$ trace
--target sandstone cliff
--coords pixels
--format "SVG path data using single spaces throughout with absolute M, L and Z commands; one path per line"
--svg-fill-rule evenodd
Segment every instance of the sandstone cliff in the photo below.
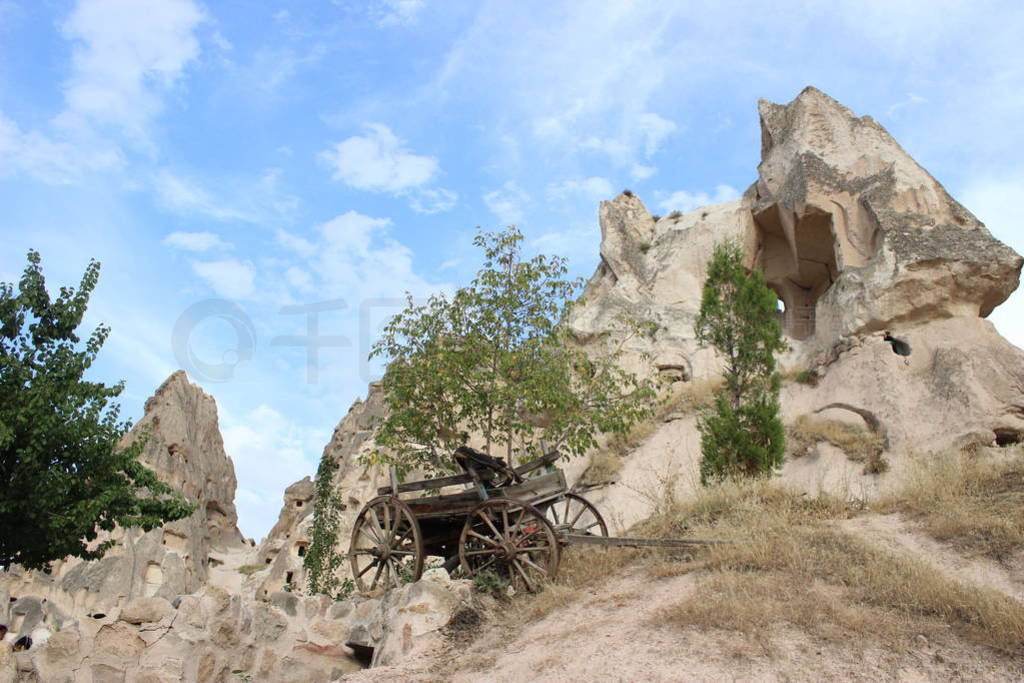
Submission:
M 73 559 L 55 563 L 50 573 L 14 571 L 0 575 L 0 587 L 14 595 L 32 594 L 44 598 L 53 615 L 42 619 L 50 628 L 61 627 L 61 620 L 68 615 L 105 613 L 138 596 L 156 596 L 168 599 L 197 590 L 207 583 L 210 568 L 223 561 L 217 555 L 243 546 L 234 504 L 236 482 L 233 464 L 224 452 L 214 399 L 190 382 L 183 371 L 172 374 L 146 403 L 144 416 L 124 439 L 128 442 L 148 431 L 149 437 L 140 459 L 157 472 L 161 479 L 181 491 L 198 508 L 191 516 L 144 534 L 140 529 L 118 529 L 112 534 L 117 544 L 100 560 L 91 563 Z
M 984 318 L 1017 288 L 1023 259 L 996 239 L 870 117 L 858 117 L 822 92 L 808 87 L 786 106 L 761 101 L 762 155 L 758 178 L 741 200 L 654 219 L 636 196 L 624 194 L 601 204 L 601 262 L 587 286 L 585 305 L 575 311 L 570 322 L 580 342 L 597 354 L 615 337 L 615 319 L 622 313 L 659 322 L 654 338 L 630 339 L 628 364 L 639 371 L 657 371 L 668 381 L 689 382 L 717 376 L 721 366 L 711 350 L 698 347 L 693 332 L 707 261 L 716 243 L 730 238 L 742 243 L 750 265 L 761 269 L 780 300 L 780 315 L 791 349 L 781 360 L 784 366 L 813 372 L 817 386 L 788 382 L 782 396 L 784 418 L 788 424 L 837 402 L 872 414 L 887 432 L 887 476 L 869 472 L 823 443 L 807 459 L 788 459 L 782 475 L 809 490 L 824 488 L 843 495 L 870 496 L 902 480 L 908 453 L 934 451 L 965 442 L 1012 443 L 1024 436 L 1024 352 L 1005 341 Z M 694 490 L 700 449 L 693 412 L 675 411 L 625 458 L 615 486 L 594 496 L 615 512 L 621 529 L 646 515 L 645 496 L 662 489 L 670 478 L 679 493 Z M 881 335 L 889 329 L 913 348 L 910 358 L 897 357 Z M 866 427 L 859 415 L 847 409 L 826 409 L 822 415 Z M 644 352 L 653 358 L 653 367 L 642 360 Z

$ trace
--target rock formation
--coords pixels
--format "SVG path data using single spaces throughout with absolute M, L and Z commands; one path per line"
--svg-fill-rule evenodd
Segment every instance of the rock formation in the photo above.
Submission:
M 707 263 L 717 242 L 734 239 L 780 297 L 782 319 L 791 347 L 782 364 L 812 374 L 817 384 L 785 383 L 782 396 L 784 419 L 790 424 L 807 414 L 863 423 L 885 436 L 888 473 L 868 472 L 825 443 L 786 463 L 781 476 L 804 489 L 868 496 L 900 480 L 914 461 L 907 455 L 967 443 L 1006 445 L 1024 437 L 1024 353 L 1001 338 L 985 317 L 1017 287 L 1023 259 L 997 240 L 870 117 L 859 117 L 811 87 L 786 106 L 761 101 L 762 155 L 758 179 L 739 200 L 655 219 L 631 192 L 600 204 L 601 260 L 569 322 L 578 342 L 595 355 L 623 343 L 629 369 L 660 374 L 682 395 L 721 373 L 714 351 L 698 346 L 692 334 Z M 134 528 L 115 531 L 116 546 L 99 562 L 58 562 L 51 573 L 12 571 L 0 575 L 0 620 L 16 635 L 31 634 L 37 645 L 27 652 L 10 653 L 0 646 L 0 673 L 47 681 L 138 681 L 228 680 L 235 668 L 257 680 L 327 681 L 367 664 L 393 663 L 437 639 L 439 629 L 472 601 L 468 581 L 452 581 L 443 569 L 428 570 L 420 581 L 379 596 L 333 602 L 326 596 L 303 596 L 305 551 L 309 548 L 315 487 L 309 476 L 287 488 L 278 522 L 257 549 L 244 542 L 236 526 L 234 468 L 223 449 L 214 401 L 179 371 L 158 389 L 129 439 L 150 432 L 141 459 L 198 505 L 193 516 L 145 534 Z M 650 498 L 695 487 L 700 446 L 694 411 L 680 406 L 663 416 L 618 464 L 616 484 L 587 494 L 618 532 L 647 515 Z M 371 385 L 366 400 L 354 402 L 322 453 L 333 469 L 332 484 L 343 505 L 337 548 L 344 553 L 356 514 L 388 479 L 382 468 L 362 466 L 359 457 L 373 448 L 372 424 L 386 410 L 379 385 Z M 622 338 L 621 315 L 658 322 L 655 335 Z M 910 356 L 896 355 L 881 335 L 887 329 L 910 346 Z M 575 481 L 588 463 L 567 464 L 568 480 Z
M 863 474 L 861 467 L 824 447 L 816 457 L 788 461 L 782 474 L 810 490 L 823 486 L 836 493 L 867 496 L 899 480 L 910 451 L 927 452 L 970 441 L 988 444 L 1016 442 L 1024 435 L 1024 353 L 1001 338 L 985 317 L 1017 288 L 1023 259 L 996 239 L 870 117 L 858 117 L 822 92 L 808 87 L 786 106 L 761 101 L 762 155 L 758 179 L 738 201 L 670 215 L 655 221 L 637 197 L 626 193 L 601 204 L 601 262 L 586 288 L 585 305 L 576 309 L 570 322 L 579 341 L 597 354 L 616 338 L 615 319 L 623 314 L 660 323 L 655 336 L 630 339 L 628 364 L 640 371 L 657 371 L 670 382 L 715 377 L 721 369 L 712 351 L 698 347 L 693 332 L 707 262 L 716 243 L 730 238 L 742 244 L 750 266 L 761 268 L 780 300 L 780 315 L 791 349 L 780 361 L 790 368 L 812 370 L 820 379 L 815 387 L 790 382 L 783 390 L 783 415 L 788 423 L 837 401 L 872 413 L 888 432 L 890 477 Z M 625 462 L 618 485 L 596 496 L 618 513 L 620 529 L 643 517 L 646 506 L 637 491 L 653 492 L 671 475 L 680 489 L 695 487 L 699 444 L 692 416 L 674 416 Z M 897 356 L 881 336 L 892 329 L 913 348 L 910 357 Z M 850 412 L 830 410 L 832 419 L 850 419 Z M 641 353 L 653 358 L 653 367 L 643 362 Z
M 346 552 L 353 523 L 363 504 L 376 496 L 378 487 L 386 484 L 387 476 L 379 467 L 368 467 L 359 463 L 359 456 L 373 449 L 372 422 L 385 413 L 383 396 L 378 384 L 370 384 L 366 400 L 357 399 L 335 429 L 329 443 L 325 446 L 322 457 L 331 459 L 334 470 L 332 485 L 340 493 L 344 510 L 341 516 L 339 532 L 339 552 Z M 307 478 L 288 487 L 278 521 L 271 532 L 258 549 L 259 563 L 270 565 L 270 570 L 258 588 L 258 594 L 267 595 L 289 583 L 305 586 L 306 573 L 301 560 L 310 542 L 313 499 L 313 483 Z M 348 567 L 346 563 L 341 569 L 340 575 L 347 575 Z
M 660 323 L 654 338 L 637 337 L 629 341 L 630 365 L 642 370 L 641 352 L 652 356 L 654 367 L 671 381 L 716 376 L 720 368 L 711 351 L 697 346 L 693 332 L 707 262 L 716 243 L 731 239 L 742 243 L 751 266 L 760 268 L 781 301 L 783 323 L 792 349 L 784 364 L 815 367 L 836 377 L 837 402 L 870 379 L 872 401 L 905 403 L 889 367 L 858 368 L 858 379 L 847 377 L 833 364 L 842 353 L 864 346 L 882 351 L 885 344 L 871 334 L 892 329 L 914 341 L 910 373 L 928 373 L 932 392 L 915 395 L 927 403 L 937 391 L 931 415 L 952 414 L 943 435 L 950 443 L 977 429 L 1021 431 L 1020 361 L 1015 348 L 1003 342 L 983 318 L 1016 289 L 1023 259 L 997 239 L 902 150 L 898 143 L 871 117 L 858 117 L 822 92 L 808 87 L 788 106 L 761 101 L 762 155 L 758 178 L 741 200 L 654 219 L 635 195 L 625 193 L 601 204 L 601 262 L 586 287 L 585 305 L 576 309 L 570 322 L 578 339 L 597 353 L 617 335 L 615 321 L 622 313 Z M 986 380 L 972 383 L 962 378 L 940 390 L 931 367 L 938 362 L 936 373 L 962 372 L 963 363 L 975 364 Z M 909 424 L 895 443 L 916 441 L 918 435 Z M 885 417 L 904 423 L 894 407 Z M 944 401 L 959 391 L 956 408 Z
M 53 615 L 43 620 L 49 628 L 60 628 L 63 616 L 107 612 L 139 596 L 156 596 L 168 599 L 196 591 L 207 583 L 210 568 L 223 561 L 217 555 L 243 546 L 234 504 L 236 481 L 232 462 L 224 452 L 214 399 L 190 382 L 183 371 L 172 375 L 146 403 L 144 416 L 125 438 L 127 443 L 148 433 L 149 437 L 140 458 L 166 482 L 179 490 L 198 507 L 191 516 L 144 534 L 140 529 L 117 529 L 112 535 L 117 544 L 100 560 L 91 563 L 73 559 L 54 563 L 50 573 L 14 571 L 0 575 L 0 587 L 14 595 L 35 595 L 44 598 Z
M 438 638 L 438 630 L 471 601 L 469 581 L 452 581 L 442 569 L 428 572 L 422 581 L 374 598 L 358 597 L 336 604 L 325 596 L 310 597 L 297 594 L 305 582 L 302 564 L 314 489 L 309 477 L 287 488 L 279 522 L 258 550 L 244 542 L 236 526 L 234 468 L 223 448 L 214 400 L 178 371 L 146 403 L 144 416 L 125 440 L 150 433 L 141 459 L 198 506 L 193 516 L 143 534 L 139 529 L 118 529 L 115 545 L 103 559 L 89 563 L 71 559 L 56 564 L 50 574 L 13 569 L 0 575 L 0 623 L 9 626 L 8 640 L 30 634 L 35 644 L 28 651 L 12 653 L 0 645 L 0 672 L 21 680 L 54 681 L 229 681 L 235 669 L 262 681 L 328 681 L 364 666 L 363 653 L 382 664 L 394 662 Z M 338 485 L 344 488 L 357 512 L 363 498 L 373 497 L 378 482 L 354 461 L 367 436 L 369 420 L 380 411 L 379 393 L 371 389 L 369 400 L 355 403 L 324 451 L 338 463 Z M 344 643 L 359 642 L 359 654 Z

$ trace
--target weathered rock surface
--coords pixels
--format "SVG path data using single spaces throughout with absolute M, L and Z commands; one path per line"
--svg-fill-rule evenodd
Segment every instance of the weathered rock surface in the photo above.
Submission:
M 787 310 L 808 318 L 796 337 L 818 336 L 827 344 L 838 337 L 952 317 L 985 317 L 1018 286 L 1022 257 L 990 235 L 986 228 L 900 147 L 884 128 L 868 116 L 860 118 L 819 90 L 808 87 L 788 106 L 761 101 L 762 155 L 758 180 L 744 196 L 754 215 L 760 238 L 759 262 L 787 305 Z
M 785 106 L 761 101 L 762 153 L 758 179 L 739 201 L 669 215 L 656 222 L 636 196 L 624 194 L 601 204 L 601 262 L 587 286 L 584 305 L 575 309 L 569 322 L 577 337 L 592 353 L 603 353 L 624 338 L 616 321 L 622 314 L 659 323 L 652 337 L 637 335 L 625 341 L 626 364 L 640 372 L 656 372 L 669 381 L 688 381 L 717 375 L 721 368 L 712 351 L 697 346 L 692 327 L 699 309 L 706 264 L 716 243 L 730 239 L 741 243 L 751 267 L 760 267 L 785 307 L 780 314 L 792 349 L 782 360 L 785 365 L 814 367 L 838 380 L 821 385 L 812 401 L 848 400 L 863 408 L 878 404 L 917 405 L 944 427 L 927 435 L 930 446 L 954 442 L 970 433 L 1019 429 L 1019 405 L 1024 401 L 1020 353 L 981 321 L 1018 286 L 1023 259 L 996 239 L 870 117 L 858 118 L 841 104 L 812 87 Z M 865 366 L 847 351 L 868 344 L 881 351 L 888 348 L 873 334 L 891 329 L 914 342 L 913 373 L 957 374 L 955 381 L 929 379 L 915 395 L 888 365 Z M 882 411 L 895 428 L 894 443 L 923 445 L 912 412 Z
M 699 306 L 705 264 L 714 244 L 730 238 L 742 242 L 751 264 L 760 267 L 785 304 L 787 329 L 794 340 L 808 340 L 811 351 L 826 348 L 843 337 L 951 317 L 985 317 L 1018 286 L 1022 258 L 995 238 L 931 176 L 912 160 L 891 136 L 870 117 L 857 118 L 848 109 L 815 88 L 808 88 L 787 106 L 761 101 L 762 155 L 758 178 L 741 201 L 698 209 L 683 215 L 675 212 L 655 222 L 637 197 L 622 195 L 600 206 L 601 262 L 586 289 L 587 304 L 576 311 L 571 324 L 584 342 L 615 336 L 613 321 L 622 312 L 660 321 L 663 329 L 643 349 L 659 355 L 681 353 L 693 366 L 692 320 Z
M 337 604 L 324 597 L 303 597 L 285 593 L 274 594 L 269 602 L 249 600 L 213 586 L 175 600 L 175 605 L 159 598 L 137 598 L 108 614 L 73 621 L 24 653 L 18 653 L 23 680 L 83 683 L 96 680 L 169 681 L 238 681 L 231 671 L 239 670 L 256 680 L 326 682 L 363 667 L 345 643 L 355 638 L 373 650 L 375 661 L 391 664 L 433 642 L 452 616 L 470 601 L 470 582 L 452 582 L 442 570 L 436 570 L 419 582 L 405 585 L 378 599 L 354 598 Z M 15 659 L 0 644 L 0 674 L 11 669 Z
M 200 589 L 206 583 L 210 567 L 220 562 L 217 555 L 243 547 L 233 500 L 236 484 L 232 461 L 224 452 L 214 399 L 189 381 L 184 371 L 173 374 L 146 403 L 144 416 L 125 438 L 127 442 L 148 431 L 150 436 L 140 457 L 164 481 L 181 491 L 198 508 L 191 516 L 144 534 L 140 529 L 117 529 L 112 536 L 117 543 L 100 561 L 88 562 L 72 559 L 55 563 L 50 574 L 15 570 L 0 575 L 0 586 L 14 595 L 36 595 L 46 599 L 51 608 L 64 615 L 105 614 L 139 596 L 156 596 L 168 600 Z M 47 621 L 47 626 L 60 628 L 60 622 Z
M 377 496 L 377 489 L 387 483 L 387 475 L 381 468 L 362 465 L 358 457 L 374 448 L 372 425 L 386 410 L 379 384 L 370 384 L 366 400 L 357 399 L 335 429 L 329 443 L 325 446 L 322 457 L 332 459 L 334 470 L 332 485 L 341 495 L 343 511 L 340 517 L 338 550 L 347 553 L 352 526 L 363 504 Z M 310 542 L 314 493 L 313 483 L 307 478 L 288 487 L 277 524 L 258 549 L 258 563 L 269 565 L 269 572 L 262 573 L 257 595 L 265 597 L 290 582 L 305 587 L 306 573 L 303 564 L 303 555 Z M 349 572 L 346 562 L 338 574 L 343 577 Z
M 1024 353 L 1001 338 L 984 318 L 1018 286 L 1022 258 L 996 240 L 871 118 L 860 118 L 821 92 L 809 87 L 787 106 L 761 102 L 762 156 L 758 179 L 741 200 L 654 219 L 637 196 L 626 193 L 600 205 L 601 260 L 569 322 L 579 342 L 596 354 L 622 344 L 629 369 L 658 374 L 678 387 L 721 373 L 714 351 L 697 346 L 692 329 L 711 252 L 720 240 L 740 242 L 751 267 L 760 267 L 785 304 L 784 325 L 792 347 L 782 363 L 816 370 L 816 386 L 787 382 L 782 397 L 784 420 L 820 414 L 856 422 L 867 413 L 886 431 L 888 474 L 868 474 L 836 448 L 820 443 L 804 457 L 787 461 L 781 475 L 797 487 L 865 497 L 893 488 L 912 467 L 909 452 L 935 450 L 970 441 L 986 445 L 1014 443 L 1024 438 Z M 8 679 L 56 681 L 229 681 L 236 668 L 255 680 L 327 681 L 362 666 L 345 642 L 359 643 L 378 665 L 394 664 L 431 646 L 454 614 L 471 604 L 471 586 L 438 569 L 381 596 L 339 601 L 301 595 L 306 579 L 303 561 L 310 539 L 315 487 L 309 476 L 287 488 L 278 522 L 258 549 L 247 547 L 236 527 L 234 470 L 220 437 L 214 400 L 178 372 L 161 385 L 134 432 L 152 430 L 142 460 L 199 505 L 192 517 L 145 534 L 132 528 L 115 532 L 116 547 L 100 562 L 59 562 L 51 574 L 16 570 L 0 575 L 0 620 L 16 635 L 31 634 L 36 644 L 29 652 L 13 653 L 0 644 L 0 683 Z M 681 495 L 698 486 L 699 437 L 693 408 L 676 408 L 621 460 L 614 485 L 588 493 L 617 532 L 646 516 L 668 488 Z M 354 402 L 322 454 L 335 470 L 331 482 L 343 505 L 337 550 L 345 553 L 355 516 L 387 481 L 386 471 L 360 464 L 360 456 L 373 449 L 372 424 L 386 409 L 379 385 L 371 385 L 366 400 Z M 621 315 L 659 323 L 652 336 L 623 334 Z M 891 328 L 914 349 L 908 359 L 895 354 L 878 332 Z M 570 482 L 588 465 L 582 460 L 565 466 Z M 834 403 L 854 408 L 834 416 Z

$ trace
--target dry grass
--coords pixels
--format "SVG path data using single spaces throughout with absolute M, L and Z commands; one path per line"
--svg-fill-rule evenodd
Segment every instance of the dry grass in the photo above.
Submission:
M 916 518 L 927 532 L 938 540 L 952 543 L 958 550 L 1006 561 L 1024 549 L 1024 446 L 996 450 L 994 456 L 983 449 L 976 452 L 951 451 L 935 455 L 922 456 L 900 490 L 878 503 L 877 507 L 880 512 L 905 512 Z
M 245 564 L 247 565 L 242 565 L 237 568 L 237 571 L 241 574 L 248 576 L 256 573 L 266 568 L 268 566 L 264 564 Z
M 817 386 L 820 378 L 816 371 L 806 367 L 794 366 L 795 367 L 786 368 L 780 371 L 781 378 L 785 382 L 794 382 L 812 387 Z
M 636 561 L 640 554 L 635 550 L 624 548 L 604 548 L 581 546 L 564 549 L 557 576 L 540 592 L 516 598 L 507 613 L 510 621 L 516 623 L 535 621 L 582 598 L 585 592 L 592 589 Z
M 800 457 L 806 454 L 813 445 L 823 441 L 829 442 L 844 452 L 851 461 L 864 463 L 864 474 L 876 474 L 888 470 L 888 464 L 882 456 L 884 445 L 882 436 L 865 428 L 855 426 L 841 421 L 802 415 L 789 430 L 788 438 L 791 457 Z
M 654 432 L 657 426 L 656 420 L 653 417 L 637 423 L 626 433 L 621 433 L 613 434 L 608 442 L 607 451 L 616 456 L 621 457 L 628 454 L 637 447 Z
M 723 381 L 720 377 L 714 377 L 682 383 L 676 383 L 671 386 L 670 391 L 658 409 L 655 417 L 661 420 L 673 413 L 692 414 L 702 409 L 711 407 L 714 402 L 715 393 L 722 387 Z
M 658 529 L 685 528 L 692 536 L 723 538 L 736 543 L 714 547 L 696 553 L 696 565 L 707 575 L 690 597 L 660 610 L 655 622 L 686 628 L 738 630 L 762 644 L 768 625 L 787 622 L 809 633 L 832 641 L 854 637 L 877 642 L 892 649 L 902 649 L 917 633 L 941 640 L 951 629 L 965 639 L 1009 653 L 1024 653 L 1024 606 L 996 591 L 958 583 L 927 564 L 877 548 L 835 527 L 830 521 L 854 512 L 847 504 L 827 498 L 811 498 L 792 493 L 767 481 L 728 483 L 705 491 L 695 502 L 676 508 L 674 522 L 667 519 L 651 521 Z
M 616 480 L 616 476 L 623 466 L 621 456 L 616 453 L 609 450 L 603 450 L 595 453 L 591 458 L 591 463 L 580 479 L 583 484 L 591 484 L 607 482 Z

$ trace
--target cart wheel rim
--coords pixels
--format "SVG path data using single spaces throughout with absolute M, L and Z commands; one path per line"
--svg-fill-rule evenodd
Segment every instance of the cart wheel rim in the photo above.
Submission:
M 410 508 L 401 500 L 393 496 L 381 496 L 368 502 L 360 512 L 354 524 L 349 551 L 350 569 L 356 585 L 361 593 L 381 589 L 385 591 L 404 583 L 418 580 L 421 576 L 425 557 L 420 527 Z
M 559 560 L 559 545 L 555 531 L 539 509 L 525 502 L 507 498 L 493 498 L 476 507 L 466 519 L 460 538 L 459 554 L 463 574 L 472 578 L 487 572 L 493 573 L 516 588 L 532 592 L 540 589 L 544 582 L 556 576 Z
M 545 517 L 558 533 L 580 534 L 607 537 L 609 535 L 607 526 L 603 517 L 594 505 L 584 497 L 573 493 L 568 493 L 544 506 Z

